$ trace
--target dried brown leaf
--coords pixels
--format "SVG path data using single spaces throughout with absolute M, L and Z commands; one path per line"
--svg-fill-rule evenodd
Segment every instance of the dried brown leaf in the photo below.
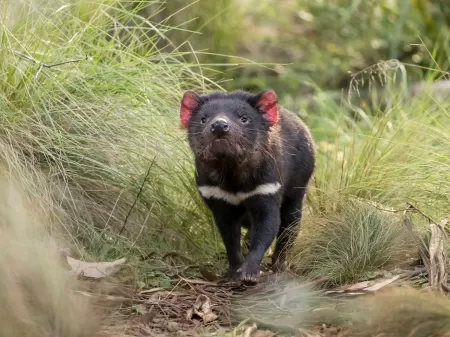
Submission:
M 377 291 L 386 286 L 392 283 L 398 279 L 399 279 L 401 275 L 397 275 L 389 279 L 386 279 L 382 281 L 375 284 L 374 285 L 364 289 L 366 291 Z
M 371 282 L 369 281 L 364 281 L 362 282 L 357 283 L 350 285 L 348 285 L 340 288 L 338 289 L 347 292 L 358 291 L 366 288 L 370 286 Z
M 190 320 L 191 320 L 196 316 L 200 317 L 204 323 L 208 323 L 213 321 L 217 319 L 219 317 L 211 311 L 211 303 L 209 297 L 205 295 L 201 294 L 197 298 L 192 308 L 188 309 L 186 313 L 186 318 Z
M 118 271 L 122 265 L 126 262 L 127 258 L 124 258 L 110 262 L 89 262 L 81 261 L 74 259 L 69 256 L 66 256 L 67 260 L 72 272 L 76 274 L 84 277 L 97 279 L 112 275 Z

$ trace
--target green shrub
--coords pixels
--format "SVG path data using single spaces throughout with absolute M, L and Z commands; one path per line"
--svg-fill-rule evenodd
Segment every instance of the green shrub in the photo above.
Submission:
M 356 200 L 363 204 L 377 204 L 380 208 L 390 210 L 403 210 L 409 202 L 438 220 L 448 215 L 450 202 L 450 178 L 449 174 L 450 152 L 450 139 L 447 131 L 450 121 L 449 102 L 426 91 L 412 98 L 393 89 L 387 96 L 388 107 L 384 112 L 375 106 L 362 108 L 354 106 L 350 108 L 346 102 L 340 107 L 327 95 L 318 96 L 318 114 L 309 116 L 309 124 L 314 135 L 318 135 L 316 172 L 307 195 L 308 204 L 305 208 L 304 233 L 300 234 L 296 250 L 298 254 L 294 259 L 296 266 L 302 271 L 317 276 L 330 276 L 334 283 L 350 282 L 360 279 L 366 273 L 382 267 L 385 262 L 394 261 L 409 247 L 411 254 L 417 254 L 417 247 L 402 245 L 395 240 L 405 237 L 398 233 L 399 225 L 390 213 L 385 214 L 372 206 L 349 206 L 349 201 Z M 420 232 L 425 228 L 417 228 Z

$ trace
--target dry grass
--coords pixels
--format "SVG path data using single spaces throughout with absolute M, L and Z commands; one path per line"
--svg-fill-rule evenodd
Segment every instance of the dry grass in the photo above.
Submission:
M 231 299 L 231 320 L 236 324 L 241 322 L 256 323 L 259 329 L 268 329 L 275 332 L 296 335 L 299 329 L 313 329 L 324 323 L 337 325 L 342 324 L 345 317 L 337 310 L 342 301 L 325 296 L 318 286 L 317 282 L 287 274 L 285 275 L 270 275 L 262 279 L 257 287 L 240 292 L 235 292 Z
M 406 288 L 399 288 L 383 292 L 372 297 L 365 298 L 357 302 L 352 303 L 353 309 L 355 313 L 352 318 L 355 323 L 355 327 L 348 332 L 348 337 L 370 337 L 374 336 L 395 337 L 446 337 L 450 336 L 450 301 L 447 296 Z
M 0 152 L 3 159 L 8 156 L 10 167 L 1 164 L 0 173 L 0 244 L 2 251 L 0 258 L 0 317 L 1 335 L 6 337 L 57 336 L 71 337 L 96 336 L 100 329 L 99 320 L 89 302 L 75 295 L 76 280 L 63 266 L 59 244 L 48 230 L 57 228 L 58 224 L 45 204 L 45 185 L 41 184 L 39 189 L 21 182 L 26 169 L 22 167 L 18 172 L 19 164 L 13 162 L 3 145 Z

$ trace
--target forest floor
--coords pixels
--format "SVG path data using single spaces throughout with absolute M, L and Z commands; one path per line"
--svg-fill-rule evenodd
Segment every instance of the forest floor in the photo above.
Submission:
M 107 336 L 153 337 L 160 336 L 231 336 L 254 337 L 290 336 L 315 337 L 339 337 L 350 336 L 347 322 L 341 321 L 336 324 L 331 324 L 333 316 L 338 316 L 339 309 L 337 299 L 346 300 L 371 295 L 384 289 L 407 286 L 418 288 L 426 286 L 428 282 L 427 271 L 425 267 L 418 266 L 410 270 L 379 271 L 368 280 L 335 288 L 324 287 L 327 279 L 299 282 L 296 277 L 263 273 L 257 285 L 249 286 L 208 281 L 204 279 L 179 276 L 171 279 L 173 286 L 166 289 L 158 287 L 138 290 L 122 285 L 99 282 L 103 289 L 108 288 L 106 297 L 102 293 L 101 300 L 110 311 L 110 321 L 105 332 Z M 311 305 L 310 300 L 319 289 L 322 301 Z M 95 289 L 99 283 L 88 281 L 90 295 L 95 295 Z M 315 317 L 310 314 L 327 308 L 328 313 L 322 316 Z

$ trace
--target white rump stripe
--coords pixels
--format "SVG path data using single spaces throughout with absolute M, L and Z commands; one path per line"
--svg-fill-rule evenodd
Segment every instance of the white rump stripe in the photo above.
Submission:
M 233 205 L 238 205 L 243 201 L 253 196 L 258 195 L 272 195 L 277 193 L 281 186 L 281 184 L 277 182 L 278 183 L 270 183 L 262 184 L 258 186 L 253 190 L 248 192 L 241 192 L 233 193 L 225 191 L 217 186 L 200 186 L 198 189 L 201 194 L 204 198 L 210 199 L 211 198 L 223 200 Z

